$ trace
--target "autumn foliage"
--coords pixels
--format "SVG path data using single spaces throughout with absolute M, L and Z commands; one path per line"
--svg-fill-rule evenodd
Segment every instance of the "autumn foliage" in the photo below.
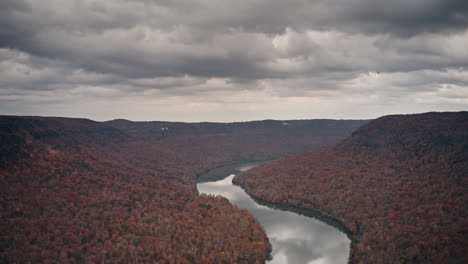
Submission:
M 468 263 L 467 245 L 468 231 L 467 197 L 468 191 L 468 111 L 458 113 L 429 113 L 423 114 L 386 116 L 370 122 L 357 130 L 351 136 L 335 146 L 287 157 L 253 169 L 233 180 L 242 186 L 253 196 L 266 201 L 283 204 L 315 209 L 341 221 L 348 228 L 353 239 L 350 263 Z
M 210 168 L 230 162 L 269 159 L 339 141 L 364 122 L 360 121 L 311 120 L 282 122 L 269 121 L 223 124 L 205 123 L 133 122 L 122 120 L 99 122 L 81 119 L 2 116 L 0 120 L 0 181 L 1 185 L 0 263 L 253 263 L 262 263 L 267 257 L 270 245 L 264 231 L 249 212 L 233 206 L 225 198 L 199 195 L 196 186 L 196 176 Z

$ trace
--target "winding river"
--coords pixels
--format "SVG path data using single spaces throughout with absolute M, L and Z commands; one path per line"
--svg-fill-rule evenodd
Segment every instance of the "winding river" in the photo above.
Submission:
M 217 181 L 198 183 L 197 187 L 200 193 L 225 196 L 232 203 L 241 208 L 248 209 L 255 217 L 264 228 L 272 245 L 272 259 L 266 263 L 278 264 L 346 264 L 348 260 L 350 245 L 350 241 L 346 235 L 337 229 L 327 224 L 316 219 L 305 216 L 292 212 L 275 209 L 265 206 L 259 204 L 254 200 L 239 187 L 232 184 L 233 173 L 225 178 Z M 237 171 L 245 171 L 255 166 L 255 164 L 246 164 L 239 167 Z

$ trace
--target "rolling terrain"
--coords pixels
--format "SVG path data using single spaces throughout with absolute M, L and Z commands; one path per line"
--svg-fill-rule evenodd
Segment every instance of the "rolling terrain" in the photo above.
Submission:
M 196 186 L 197 177 L 212 168 L 243 161 L 268 160 L 338 142 L 367 121 L 317 120 L 277 121 L 272 120 L 238 123 L 203 123 L 135 122 L 120 120 L 105 122 L 69 118 L 0 116 L 0 184 L 1 188 L 0 263 L 204 263 L 262 263 L 267 257 L 270 247 L 267 237 L 250 213 L 233 206 L 224 198 L 199 195 Z
M 468 241 L 468 212 L 467 207 L 468 195 L 468 111 L 455 113 L 433 113 L 385 116 L 372 121 L 362 126 L 349 137 L 333 146 L 286 157 L 258 167 L 234 178 L 234 182 L 240 185 L 253 197 L 267 202 L 317 210 L 340 221 L 346 226 L 353 241 L 351 251 L 350 263 L 468 263 L 467 245 Z

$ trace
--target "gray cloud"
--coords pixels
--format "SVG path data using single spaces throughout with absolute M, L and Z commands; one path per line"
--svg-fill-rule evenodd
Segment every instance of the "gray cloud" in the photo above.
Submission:
M 462 110 L 467 107 L 468 41 L 468 2 L 453 0 L 407 0 L 385 1 L 381 0 L 279 1 L 258 0 L 252 1 L 205 0 L 201 1 L 164 0 L 60 1 L 5 0 L 0 2 L 0 114 L 67 114 L 73 116 L 84 114 L 92 118 L 105 119 L 125 116 L 132 119 L 151 118 L 151 113 L 158 111 L 176 120 L 223 120 L 222 112 L 230 119 L 314 117 L 309 112 L 322 113 L 319 107 L 330 109 L 328 117 L 373 117 L 379 113 L 387 114 L 396 108 L 385 105 L 389 102 L 401 105 L 400 109 L 411 112 L 430 110 Z M 103 106 L 119 100 L 126 111 L 112 113 L 112 106 L 105 111 Z M 351 112 L 343 109 L 355 103 L 363 105 L 362 111 Z M 188 118 L 182 113 L 200 108 L 200 117 Z M 86 114 L 79 111 L 80 104 L 89 106 Z M 373 115 L 364 111 L 381 107 L 382 111 L 372 111 Z M 180 105 L 177 110 L 167 102 Z M 221 113 L 212 107 L 225 108 Z M 142 102 L 137 108 L 134 102 Z

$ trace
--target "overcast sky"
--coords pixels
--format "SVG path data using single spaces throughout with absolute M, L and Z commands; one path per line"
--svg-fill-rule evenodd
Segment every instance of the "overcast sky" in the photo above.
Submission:
M 468 0 L 249 0 L 45 0 L 0 0 L 0 114 L 84 117 L 99 120 L 122 118 L 134 120 L 211 121 L 234 121 L 268 119 L 296 119 L 329 118 L 349 119 L 374 118 L 386 114 L 468 110 Z

